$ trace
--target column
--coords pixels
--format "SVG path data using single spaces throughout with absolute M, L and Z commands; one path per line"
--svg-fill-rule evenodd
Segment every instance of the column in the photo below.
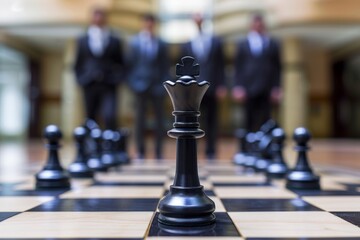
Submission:
M 301 41 L 297 38 L 293 37 L 288 37 L 283 40 L 283 81 L 284 97 L 282 105 L 282 125 L 288 136 L 290 137 L 296 127 L 307 125 L 307 110 L 308 88 L 308 84 L 306 79 L 303 61 Z
M 67 41 L 64 51 L 64 66 L 62 80 L 61 100 L 62 98 L 61 107 L 61 127 L 64 137 L 68 139 L 72 136 L 73 130 L 83 122 L 84 118 L 84 108 L 83 101 L 80 89 L 76 82 L 75 76 L 73 68 L 76 49 L 76 43 L 75 38 Z

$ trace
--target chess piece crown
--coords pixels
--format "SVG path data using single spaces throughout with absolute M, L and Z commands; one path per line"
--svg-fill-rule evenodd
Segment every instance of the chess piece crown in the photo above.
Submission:
M 176 64 L 176 74 L 179 78 L 175 82 L 171 81 L 167 81 L 163 84 L 165 88 L 169 94 L 175 111 L 199 111 L 200 105 L 203 97 L 210 84 L 206 81 L 198 82 L 196 77 L 199 76 L 200 70 L 199 64 L 194 63 L 194 58 L 187 56 L 181 59 L 182 64 Z

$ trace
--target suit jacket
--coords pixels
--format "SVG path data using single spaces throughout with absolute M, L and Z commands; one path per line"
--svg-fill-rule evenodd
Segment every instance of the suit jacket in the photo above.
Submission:
M 237 50 L 235 58 L 235 85 L 244 87 L 247 92 L 248 98 L 253 98 L 262 97 L 270 94 L 272 88 L 280 85 L 281 65 L 279 44 L 275 40 L 270 38 L 259 55 L 254 55 L 251 50 L 248 38 L 247 38 L 240 41 L 237 45 Z
M 149 93 L 158 96 L 165 95 L 165 90 L 163 86 L 163 82 L 169 79 L 169 61 L 166 44 L 158 38 L 154 39 L 157 43 L 157 47 L 152 56 L 150 57 L 145 57 L 141 49 L 141 42 L 140 35 L 136 35 L 132 40 L 130 44 L 130 51 L 128 55 L 128 84 L 131 89 L 136 93 Z
M 89 46 L 89 38 L 87 34 L 78 39 L 75 66 L 74 65 L 77 81 L 80 85 L 85 87 L 93 82 L 102 82 L 105 84 L 114 85 L 118 84 L 121 80 L 123 76 L 124 66 L 124 62 L 121 43 L 119 39 L 110 33 L 108 42 L 101 56 L 97 56 L 93 54 Z
M 200 64 L 200 71 L 199 80 L 203 81 L 207 81 L 211 84 L 205 95 L 211 95 L 211 96 L 215 95 L 216 89 L 218 86 L 225 85 L 224 63 L 224 59 L 222 43 L 218 37 L 212 36 L 211 39 L 211 44 L 210 48 L 204 58 L 197 58 L 196 54 L 193 51 L 192 44 L 190 41 L 182 45 L 181 51 L 182 57 L 187 55 L 194 57 L 196 62 Z

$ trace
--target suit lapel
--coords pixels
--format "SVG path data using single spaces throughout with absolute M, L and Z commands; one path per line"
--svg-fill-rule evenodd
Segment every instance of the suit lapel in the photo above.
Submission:
M 113 39 L 111 35 L 110 34 L 108 38 L 109 38 L 105 46 L 104 51 L 102 56 L 106 56 L 111 49 L 113 43 Z
M 88 50 L 88 53 L 94 57 L 96 57 L 93 53 L 90 48 L 89 41 L 89 37 L 87 33 L 84 39 L 84 43 L 83 43 L 86 49 L 87 52 Z
M 246 40 L 246 41 L 244 45 L 246 46 L 244 46 L 246 50 L 249 55 L 255 57 L 255 56 L 252 52 L 250 45 L 250 41 L 247 37 Z

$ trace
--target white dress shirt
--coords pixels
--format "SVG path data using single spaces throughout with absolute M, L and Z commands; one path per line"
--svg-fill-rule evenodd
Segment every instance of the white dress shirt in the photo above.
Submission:
M 145 57 L 149 58 L 153 58 L 156 54 L 158 50 L 158 43 L 155 37 L 154 37 L 147 31 L 142 31 L 139 33 L 141 52 L 143 53 Z
M 258 32 L 252 31 L 248 34 L 247 38 L 248 38 L 250 48 L 253 55 L 259 55 L 262 53 L 268 42 L 268 37 L 264 35 L 259 34 Z
M 110 34 L 108 29 L 104 28 L 101 28 L 97 26 L 90 26 L 88 30 L 89 42 L 89 46 L 92 53 L 96 56 L 101 56 L 104 52 L 105 48 L 108 43 L 109 38 Z
M 191 44 L 192 50 L 196 57 L 200 59 L 205 59 L 207 56 L 210 50 L 211 46 L 211 36 L 212 35 L 201 32 L 200 32 L 197 37 L 194 38 L 191 42 Z

